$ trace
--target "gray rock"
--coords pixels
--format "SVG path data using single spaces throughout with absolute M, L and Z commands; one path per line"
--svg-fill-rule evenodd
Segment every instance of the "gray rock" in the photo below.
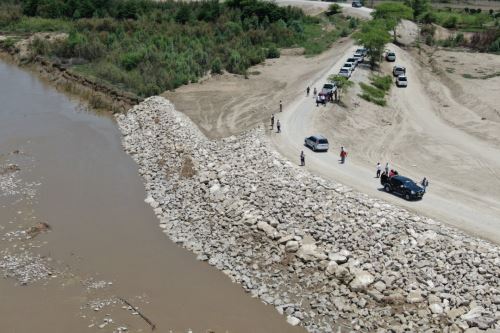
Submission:
M 357 291 L 364 290 L 370 285 L 374 282 L 375 278 L 374 279 L 373 275 L 368 272 L 364 271 L 356 271 L 358 272 L 354 272 L 354 279 L 350 282 L 350 286 L 351 290 Z

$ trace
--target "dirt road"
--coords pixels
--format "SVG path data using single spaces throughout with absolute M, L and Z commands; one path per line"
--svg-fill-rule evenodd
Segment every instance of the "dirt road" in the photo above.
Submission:
M 421 68 L 407 52 L 392 45 L 396 51 L 398 59 L 397 63 L 406 66 L 410 82 L 407 89 L 392 89 L 387 108 L 380 108 L 361 100 L 353 94 L 347 99 L 360 105 L 343 110 L 338 107 L 316 107 L 312 99 L 303 97 L 291 104 L 279 118 L 282 124 L 282 134 L 271 134 L 277 149 L 293 161 L 297 161 L 301 150 L 305 151 L 307 168 L 328 178 L 332 178 L 367 194 L 376 196 L 439 220 L 494 242 L 500 243 L 500 177 L 500 150 L 494 143 L 470 134 L 464 127 L 455 126 L 449 120 L 453 115 L 442 116 L 443 98 L 447 99 L 447 108 L 451 110 L 466 108 L 453 99 L 446 87 L 435 81 L 432 86 L 428 83 L 432 76 L 425 68 Z M 407 202 L 398 197 L 382 192 L 375 176 L 375 165 L 378 161 L 385 164 L 386 160 L 401 173 L 412 177 L 418 181 L 424 176 L 431 178 L 431 187 L 423 200 L 416 202 Z M 327 153 L 314 153 L 303 146 L 304 137 L 318 132 L 326 135 L 330 140 L 331 150 Z M 336 73 L 354 47 L 335 63 L 331 70 L 314 84 L 320 87 L 330 73 Z M 338 155 L 341 144 L 350 152 L 347 164 L 340 165 Z M 366 80 L 369 70 L 358 68 L 353 76 L 353 81 Z M 440 101 L 433 98 L 436 94 L 440 96 Z M 384 64 L 386 72 L 389 66 Z
M 276 0 L 277 5 L 287 6 L 289 5 L 298 7 L 302 9 L 306 14 L 311 15 L 315 15 L 326 10 L 332 3 L 330 2 L 317 1 L 301 0 Z M 343 14 L 354 16 L 360 18 L 371 18 L 370 14 L 372 11 L 372 9 L 365 7 L 357 8 L 353 8 L 350 3 L 339 3 L 337 4 L 343 8 Z

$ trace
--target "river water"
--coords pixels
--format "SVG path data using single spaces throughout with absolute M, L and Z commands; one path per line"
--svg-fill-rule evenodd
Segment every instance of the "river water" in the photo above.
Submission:
M 20 243 L 17 248 L 38 244 L 31 251 L 50 258 L 52 265 L 62 272 L 56 277 L 24 286 L 9 278 L 0 280 L 0 329 L 1 333 L 28 332 L 46 333 L 69 332 L 113 332 L 118 324 L 128 327 L 130 332 L 150 332 L 148 324 L 137 315 L 112 301 L 121 296 L 140 308 L 140 312 L 157 325 L 157 332 L 185 332 L 191 329 L 195 332 L 302 332 L 300 328 L 289 326 L 274 309 L 251 297 L 224 275 L 204 262 L 198 262 L 192 254 L 171 242 L 160 230 L 151 208 L 144 203 L 145 193 L 135 162 L 122 151 L 120 134 L 112 117 L 88 112 L 78 102 L 59 92 L 30 73 L 0 60 L 0 156 L 6 156 L 19 149 L 21 158 L 19 175 L 27 182 L 38 183 L 36 196 L 31 200 L 8 202 L 0 196 L 0 226 L 6 230 L 26 227 L 30 221 L 45 221 L 53 230 L 39 236 L 33 241 Z M 87 304 L 97 300 L 107 306 L 96 312 Z M 88 281 L 106 281 L 105 286 L 88 287 Z M 113 318 L 113 323 L 98 329 L 104 318 Z M 3 240 L 0 244 L 0 250 L 14 244 Z

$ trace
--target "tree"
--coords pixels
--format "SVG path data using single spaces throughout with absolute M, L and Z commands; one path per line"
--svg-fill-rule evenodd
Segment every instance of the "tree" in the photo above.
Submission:
M 342 12 L 342 9 L 339 4 L 335 3 L 334 3 L 329 6 L 327 14 L 330 15 L 334 15 Z
M 413 14 L 415 18 L 420 19 L 421 16 L 425 13 L 429 11 L 430 7 L 430 0 L 405 0 L 405 4 L 413 9 Z
M 331 75 L 328 77 L 328 81 L 335 84 L 337 88 L 338 93 L 336 95 L 337 101 L 340 101 L 341 97 L 341 93 L 348 90 L 348 88 L 352 87 L 354 83 L 347 78 L 343 76 L 339 75 Z
M 375 10 L 372 14 L 373 18 L 383 20 L 386 22 L 387 29 L 393 30 L 393 41 L 396 42 L 397 36 L 397 31 L 396 33 L 397 26 L 401 21 L 403 19 L 413 19 L 413 9 L 401 3 L 395 2 L 385 2 L 376 6 Z
M 391 39 L 390 35 L 386 29 L 386 22 L 379 20 L 374 20 L 370 22 L 366 22 L 362 25 L 360 30 L 353 35 L 353 38 L 360 44 L 364 46 L 367 50 L 367 55 L 369 56 L 371 69 L 374 69 L 377 64 L 380 60 L 384 51 L 386 45 Z

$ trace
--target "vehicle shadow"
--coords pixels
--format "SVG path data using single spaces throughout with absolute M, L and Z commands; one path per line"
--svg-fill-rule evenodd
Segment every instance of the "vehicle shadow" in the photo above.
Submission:
M 378 191 L 386 193 L 386 194 L 394 196 L 400 198 L 405 201 L 409 202 L 414 201 L 420 201 L 424 198 L 418 198 L 407 200 L 401 195 L 395 192 L 394 191 L 390 192 L 385 191 L 384 187 L 381 187 L 377 188 Z

